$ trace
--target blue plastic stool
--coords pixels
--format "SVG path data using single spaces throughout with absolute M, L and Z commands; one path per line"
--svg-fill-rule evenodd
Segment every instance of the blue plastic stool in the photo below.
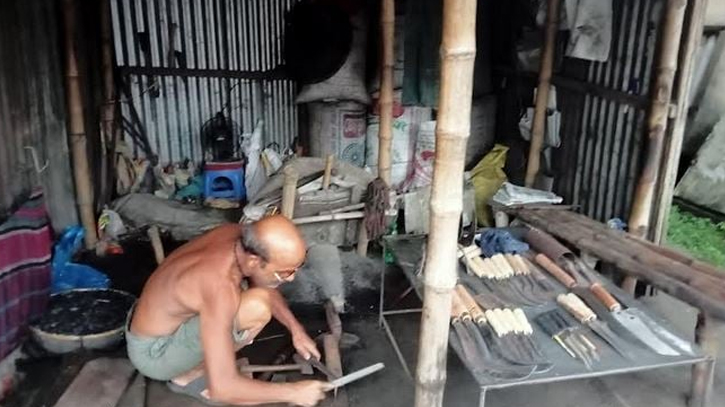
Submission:
M 246 200 L 246 190 L 244 180 L 244 164 L 241 160 L 233 162 L 209 162 L 204 165 L 204 196 L 207 198 L 222 198 L 238 200 Z

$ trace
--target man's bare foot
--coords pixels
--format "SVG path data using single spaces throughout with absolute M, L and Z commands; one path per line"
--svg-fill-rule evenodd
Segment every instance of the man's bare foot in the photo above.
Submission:
M 177 377 L 172 379 L 171 382 L 179 386 L 184 387 L 195 380 L 201 377 L 205 374 L 204 367 L 203 363 L 189 371 Z M 210 399 L 208 389 L 204 389 L 200 394 L 205 398 Z M 238 368 L 240 368 L 245 364 L 241 359 L 236 362 Z
M 173 383 L 183 387 L 187 385 L 191 382 L 202 376 L 204 373 L 204 367 L 202 363 L 200 365 L 185 373 L 171 380 Z

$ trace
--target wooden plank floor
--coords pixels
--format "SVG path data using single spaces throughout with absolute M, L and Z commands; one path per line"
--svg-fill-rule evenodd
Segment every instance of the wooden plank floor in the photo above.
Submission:
M 134 370 L 129 360 L 122 358 L 100 358 L 92 360 L 85 364 L 78 375 L 56 403 L 54 407 L 115 407 L 122 395 L 126 390 Z

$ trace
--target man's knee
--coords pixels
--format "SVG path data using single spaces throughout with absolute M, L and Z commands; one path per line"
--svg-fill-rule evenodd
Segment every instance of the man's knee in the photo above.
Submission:
M 242 293 L 239 307 L 237 313 L 237 325 L 239 329 L 252 329 L 257 327 L 266 325 L 270 320 L 272 316 L 270 296 L 266 290 L 261 288 L 251 288 Z

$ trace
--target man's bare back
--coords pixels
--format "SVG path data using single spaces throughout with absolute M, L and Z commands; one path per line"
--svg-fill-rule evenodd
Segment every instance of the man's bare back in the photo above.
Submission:
M 148 336 L 158 336 L 167 335 L 175 331 L 181 323 L 198 314 L 201 307 L 201 289 L 212 281 L 226 281 L 232 289 L 228 292 L 236 294 L 231 300 L 238 303 L 242 277 L 237 268 L 233 251 L 241 234 L 240 225 L 233 224 L 221 226 L 194 240 L 189 242 L 173 252 L 151 276 L 145 286 L 136 307 L 131 329 L 136 334 Z
M 235 360 L 235 351 L 248 344 L 273 317 L 290 331 L 295 349 L 305 358 L 320 356 L 315 344 L 291 312 L 275 286 L 291 280 L 305 259 L 306 248 L 299 230 L 285 217 L 273 216 L 250 225 L 227 225 L 219 227 L 188 243 L 173 252 L 150 277 L 134 309 L 126 332 L 128 356 L 142 374 L 158 380 L 166 380 L 171 389 L 203 400 L 242 405 L 283 402 L 312 407 L 323 398 L 328 384 L 318 381 L 307 381 L 285 384 L 261 382 L 240 375 Z M 250 289 L 241 289 L 245 279 Z

